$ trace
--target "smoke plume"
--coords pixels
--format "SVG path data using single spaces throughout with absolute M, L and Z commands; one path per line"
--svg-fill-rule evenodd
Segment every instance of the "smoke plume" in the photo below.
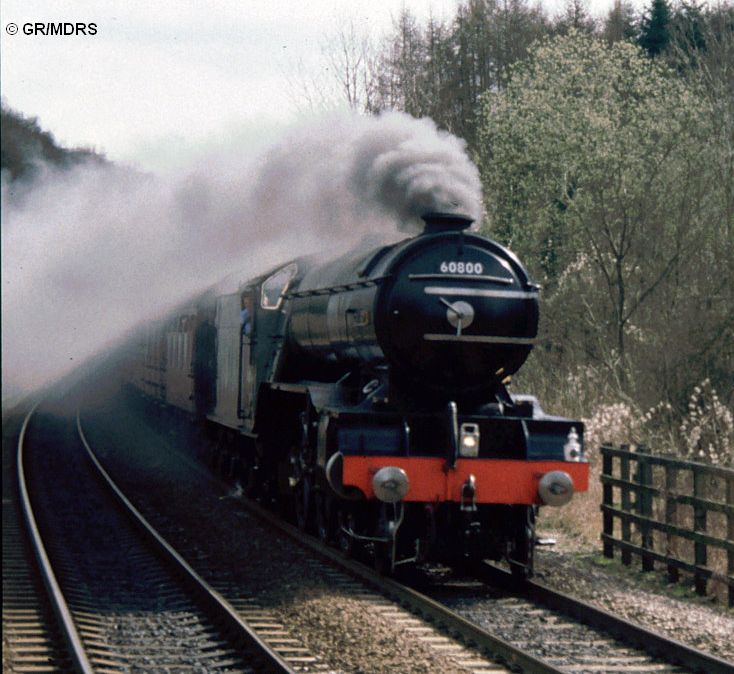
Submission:
M 185 176 L 165 179 L 125 168 L 87 163 L 63 172 L 49 167 L 29 186 L 3 184 L 2 237 L 3 403 L 54 381 L 97 352 L 110 347 L 140 322 L 165 315 L 169 308 L 203 290 L 234 271 L 242 281 L 298 255 L 341 249 L 369 233 L 393 239 L 420 226 L 419 216 L 426 211 L 445 210 L 481 217 L 481 198 L 478 172 L 465 154 L 463 141 L 439 131 L 429 119 L 417 120 L 398 112 L 375 117 L 337 114 L 290 131 L 282 141 L 256 158 L 245 158 L 246 148 L 188 172 Z
M 253 192 L 257 205 L 275 219 L 288 219 L 294 206 L 308 219 L 317 204 L 317 213 L 329 216 L 321 225 L 329 227 L 331 222 L 340 228 L 378 226 L 415 234 L 422 228 L 421 215 L 433 211 L 460 212 L 479 220 L 482 214 L 481 189 L 478 171 L 466 154 L 464 141 L 439 130 L 430 119 L 416 119 L 401 113 L 387 113 L 378 117 L 331 115 L 304 129 L 296 130 L 270 151 L 255 184 Z

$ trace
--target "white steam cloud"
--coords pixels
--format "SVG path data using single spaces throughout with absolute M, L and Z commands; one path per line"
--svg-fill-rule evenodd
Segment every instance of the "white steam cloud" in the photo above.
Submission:
M 2 300 L 3 402 L 57 380 L 90 356 L 113 344 L 140 322 L 164 314 L 171 307 L 239 269 L 243 280 L 298 255 L 340 248 L 369 233 L 395 238 L 397 231 L 414 232 L 421 228 L 420 215 L 431 210 L 458 212 L 481 218 L 481 191 L 477 169 L 467 157 L 463 141 L 439 130 L 429 119 L 416 120 L 399 112 L 377 116 L 333 115 L 292 131 L 279 143 L 258 157 L 246 161 L 235 155 L 199 168 L 178 179 L 163 179 L 116 167 L 87 164 L 63 173 L 46 169 L 30 186 L 3 185 L 2 224 Z

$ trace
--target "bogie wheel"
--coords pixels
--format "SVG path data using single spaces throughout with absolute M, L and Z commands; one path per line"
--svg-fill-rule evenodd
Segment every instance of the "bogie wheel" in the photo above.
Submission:
M 315 490 L 314 497 L 314 513 L 315 517 L 316 533 L 321 542 L 328 543 L 333 539 L 335 531 L 334 505 L 332 497 L 324 489 Z
M 224 477 L 224 468 L 226 464 L 227 454 L 225 448 L 218 448 L 215 455 L 214 459 L 213 468 L 214 474 L 218 477 Z
M 304 531 L 309 528 L 312 502 L 312 494 L 311 481 L 309 477 L 304 474 L 300 480 L 294 491 L 294 495 L 295 517 L 298 528 Z
M 350 530 L 355 532 L 356 526 L 356 518 L 353 512 L 349 510 L 341 509 L 338 514 L 338 530 L 337 534 L 339 547 L 346 555 L 351 557 L 355 551 L 355 539 L 346 532 Z
M 244 475 L 243 479 L 244 481 L 243 488 L 246 496 L 251 499 L 259 499 L 262 494 L 262 487 L 260 477 L 260 471 L 254 457 L 250 457 L 243 471 Z
M 392 575 L 393 571 L 393 553 L 394 547 L 392 541 L 377 541 L 373 543 L 373 565 L 376 572 L 382 575 Z
M 514 526 L 511 548 L 508 561 L 511 569 L 512 575 L 520 579 L 527 579 L 533 576 L 535 537 L 535 510 L 533 506 L 523 506 L 516 508 L 512 519 Z

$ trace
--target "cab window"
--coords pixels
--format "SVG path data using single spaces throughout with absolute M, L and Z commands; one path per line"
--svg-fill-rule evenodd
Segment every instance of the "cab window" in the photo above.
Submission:
M 261 308 L 267 310 L 274 310 L 279 308 L 282 303 L 282 297 L 286 292 L 292 280 L 295 276 L 297 272 L 297 265 L 292 263 L 274 273 L 263 282 L 261 290 Z

